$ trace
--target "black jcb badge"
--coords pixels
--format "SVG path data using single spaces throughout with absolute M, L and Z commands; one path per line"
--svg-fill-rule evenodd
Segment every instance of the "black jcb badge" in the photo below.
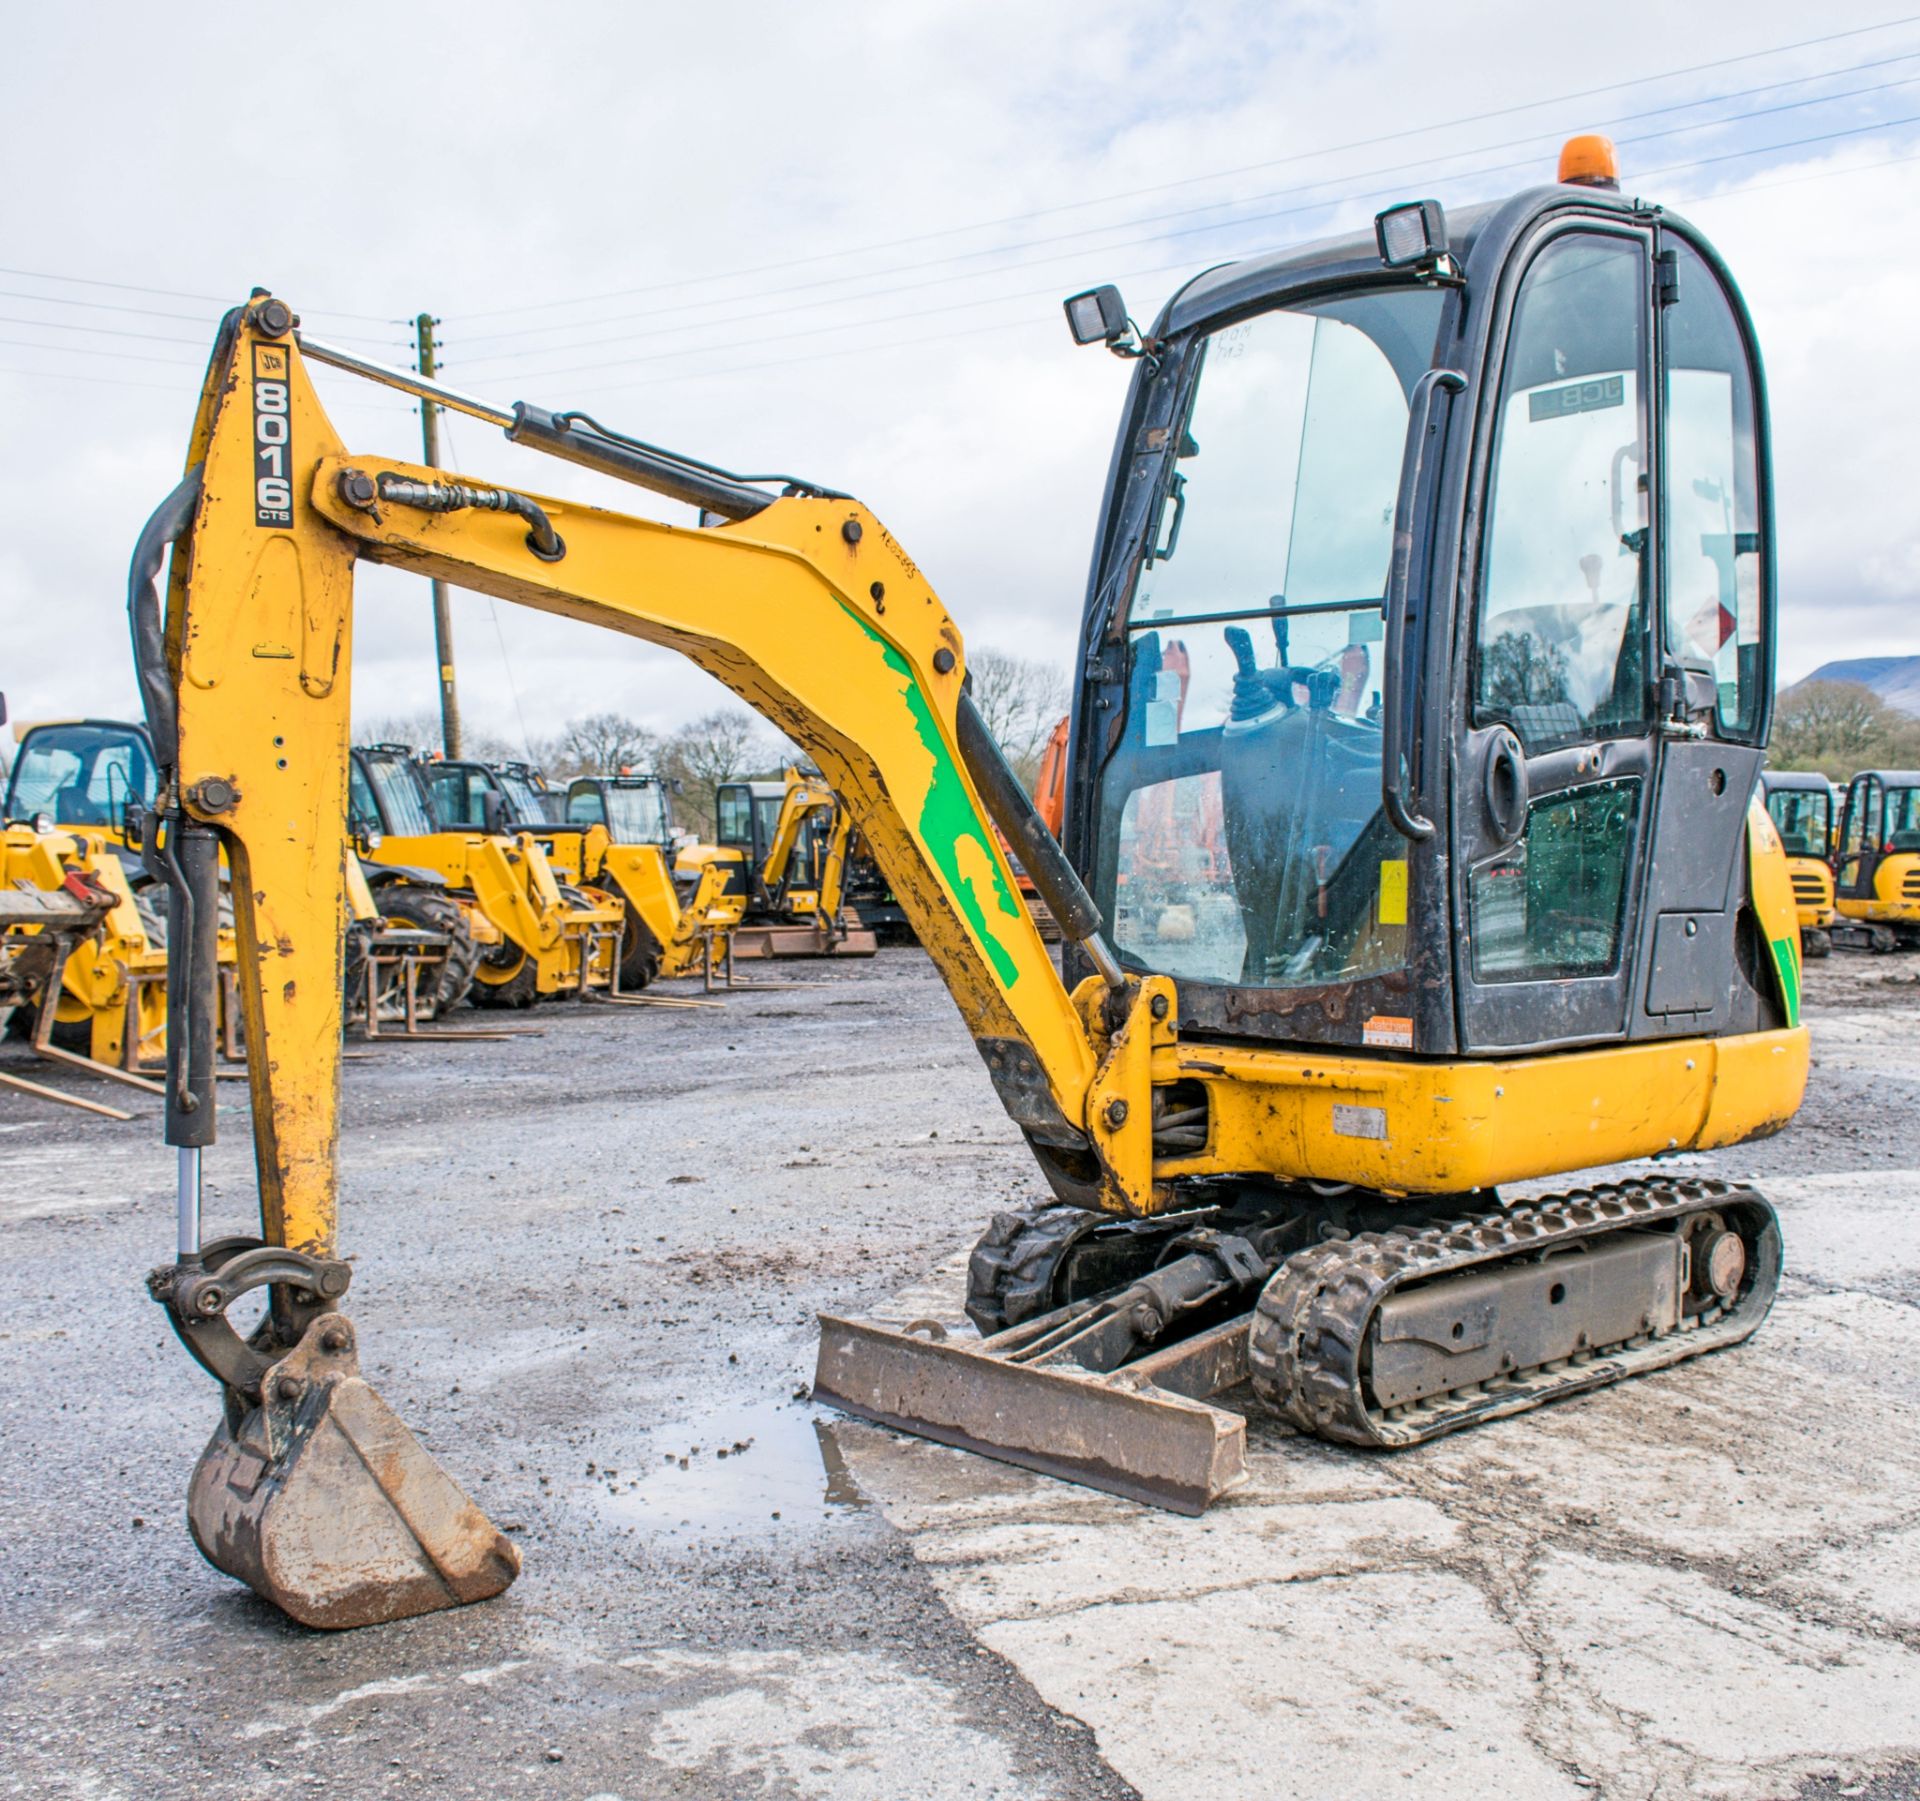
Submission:
M 292 527 L 289 385 L 289 351 L 285 346 L 256 343 L 253 348 L 254 366 L 253 399 L 256 523 L 260 527 Z

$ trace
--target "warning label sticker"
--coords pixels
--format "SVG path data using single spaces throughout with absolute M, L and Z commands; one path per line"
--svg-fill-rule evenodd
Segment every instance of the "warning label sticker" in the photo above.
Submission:
M 1363 1043 L 1370 1047 L 1407 1050 L 1413 1050 L 1413 1021 L 1407 1017 L 1382 1015 L 1375 1014 L 1366 1021 L 1363 1030 Z

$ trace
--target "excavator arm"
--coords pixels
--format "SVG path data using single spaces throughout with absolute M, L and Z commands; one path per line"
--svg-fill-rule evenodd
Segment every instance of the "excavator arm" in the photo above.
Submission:
M 1015 1119 L 1040 1141 L 1078 1150 L 1090 1144 L 1085 1113 L 1108 1035 L 1063 986 L 992 833 L 988 801 L 1020 793 L 965 695 L 965 646 L 944 607 L 900 544 L 857 502 L 817 496 L 768 497 L 752 518 L 693 528 L 457 481 L 434 469 L 349 453 L 321 406 L 284 304 L 262 297 L 230 321 L 217 348 L 194 438 L 196 470 L 164 620 L 165 670 L 143 658 L 142 684 L 176 715 L 167 799 L 191 825 L 215 831 L 232 861 L 248 1039 L 265 1224 L 271 1241 L 320 1255 L 334 1246 L 341 934 L 343 930 L 353 565 L 364 558 L 666 645 L 699 664 L 804 747 L 852 811 L 952 993 Z M 1107 1156 L 1101 1203 L 1123 1213 L 1150 1208 L 1151 1147 L 1142 1131 L 1131 1170 Z M 1116 991 L 1126 990 L 1082 891 L 1068 902 Z

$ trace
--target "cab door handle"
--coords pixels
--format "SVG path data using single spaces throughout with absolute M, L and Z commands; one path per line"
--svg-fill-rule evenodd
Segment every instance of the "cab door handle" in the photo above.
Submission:
M 1520 838 L 1525 827 L 1529 801 L 1529 788 L 1524 750 L 1514 733 L 1503 726 L 1495 730 L 1486 755 L 1483 770 L 1483 795 L 1486 818 L 1496 838 L 1496 849 L 1505 850 Z

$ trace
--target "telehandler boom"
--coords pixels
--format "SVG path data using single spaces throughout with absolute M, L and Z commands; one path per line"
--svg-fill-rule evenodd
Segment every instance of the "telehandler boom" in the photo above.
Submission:
M 304 337 L 287 303 L 261 290 L 220 329 L 181 483 L 140 539 L 129 598 L 174 848 L 176 992 L 197 1006 L 216 841 L 235 870 L 263 1238 L 202 1243 L 196 1155 L 213 1127 L 201 1015 L 174 1036 L 168 1139 L 181 1149 L 179 1255 L 150 1279 L 183 1340 L 224 1385 L 228 1409 L 194 1476 L 189 1519 L 208 1558 L 314 1624 L 377 1621 L 498 1592 L 518 1556 L 358 1375 L 336 1232 L 339 955 L 353 564 L 373 560 L 677 648 L 789 734 L 843 799 L 951 991 L 996 1089 L 1061 1204 L 998 1216 L 974 1254 L 968 1304 L 983 1341 L 824 1320 L 816 1393 L 856 1413 L 1191 1512 L 1240 1474 L 1245 1420 L 1206 1399 L 1240 1380 L 1302 1430 L 1373 1446 L 1407 1445 L 1744 1339 L 1769 1308 L 1782 1260 L 1774 1211 L 1751 1187 L 1655 1175 L 1503 1205 L 1494 1185 L 1748 1139 L 1790 1119 L 1806 1081 L 1794 910 L 1777 836 L 1752 797 L 1770 716 L 1774 596 L 1764 394 L 1745 309 L 1706 242 L 1670 213 L 1564 184 L 1446 219 L 1433 201 L 1388 210 L 1372 233 L 1207 272 L 1140 335 L 1111 289 L 1068 302 L 1074 332 L 1135 359 L 1084 619 L 1061 852 L 972 707 L 962 635 L 907 550 L 857 501 L 794 477 L 739 477 L 562 412 L 495 406 Z M 348 450 L 315 397 L 306 364 L 319 359 L 498 424 L 510 437 L 703 509 L 700 526 L 627 516 Z M 1223 852 L 1192 868 L 1134 861 L 1144 814 L 1218 819 Z M 1058 974 L 995 839 L 1001 828 L 1067 939 Z M 225 1324 L 234 1294 L 267 1285 L 273 1307 L 250 1341 Z M 165 607 L 150 584 L 175 545 Z

